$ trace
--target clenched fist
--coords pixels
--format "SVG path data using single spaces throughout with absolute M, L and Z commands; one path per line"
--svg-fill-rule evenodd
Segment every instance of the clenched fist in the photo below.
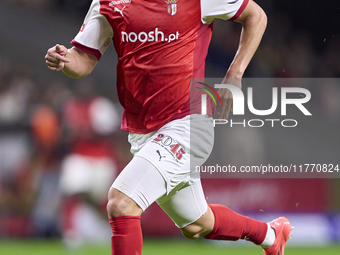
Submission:
M 48 50 L 46 55 L 45 56 L 46 63 L 49 69 L 55 71 L 59 71 L 63 69 L 65 65 L 65 63 L 69 63 L 70 61 L 71 60 L 67 58 L 68 49 L 64 46 L 58 44 L 53 47 L 49 49 Z

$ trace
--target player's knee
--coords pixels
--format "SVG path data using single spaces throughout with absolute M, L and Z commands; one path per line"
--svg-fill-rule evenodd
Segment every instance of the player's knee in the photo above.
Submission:
M 181 228 L 181 230 L 184 236 L 190 239 L 196 239 L 202 237 L 204 237 L 209 234 L 213 230 L 214 224 L 214 217 L 212 212 L 210 208 L 207 209 L 209 210 L 196 221 L 191 224 L 188 225 L 183 228 Z
M 204 230 L 202 227 L 194 224 L 191 224 L 183 228 L 181 228 L 181 230 L 182 234 L 187 238 L 191 239 L 195 239 L 200 238 L 205 231 Z
M 130 198 L 123 193 L 113 188 L 110 188 L 109 194 L 108 196 L 107 211 L 109 218 L 113 218 L 114 217 L 130 215 L 131 216 L 137 216 L 141 215 L 142 211 L 142 209 Z
M 181 229 L 181 231 L 184 237 L 185 237 L 189 239 L 196 239 L 200 237 L 200 235 L 198 233 L 194 232 L 192 232 Z

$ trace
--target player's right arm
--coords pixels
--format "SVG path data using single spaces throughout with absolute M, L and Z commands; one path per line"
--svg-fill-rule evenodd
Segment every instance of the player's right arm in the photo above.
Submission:
M 58 44 L 48 50 L 45 58 L 47 66 L 50 70 L 57 71 L 63 71 L 63 73 L 69 77 L 78 79 L 84 77 L 88 75 L 92 72 L 98 61 L 97 57 L 82 50 L 76 47 L 73 47 L 69 49 L 62 45 Z
M 81 78 L 90 74 L 105 51 L 112 41 L 113 35 L 112 27 L 105 17 L 100 11 L 101 6 L 100 4 L 101 0 L 93 0 L 79 32 L 71 42 L 74 47 L 68 49 L 64 46 L 58 44 L 48 50 L 45 57 L 48 68 L 54 71 L 63 71 L 68 76 L 72 78 Z

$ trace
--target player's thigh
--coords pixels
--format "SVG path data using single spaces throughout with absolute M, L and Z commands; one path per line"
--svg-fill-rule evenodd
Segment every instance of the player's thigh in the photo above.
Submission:
M 154 165 L 144 158 L 135 156 L 123 170 L 118 176 L 112 185 L 112 189 L 113 188 L 124 194 L 128 197 L 132 199 L 143 211 L 147 209 L 150 205 L 160 197 L 166 194 L 166 183 L 163 177 Z
M 157 202 L 162 209 L 163 209 L 176 225 L 177 227 L 182 228 L 194 223 L 202 217 L 207 211 L 208 207 L 203 191 L 201 184 L 200 179 L 196 179 L 192 184 L 187 184 L 182 187 L 179 187 L 179 189 L 175 189 L 169 194 L 158 199 Z

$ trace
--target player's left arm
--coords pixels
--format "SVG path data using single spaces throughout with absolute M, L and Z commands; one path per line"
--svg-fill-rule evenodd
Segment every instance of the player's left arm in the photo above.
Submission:
M 229 68 L 223 81 L 223 83 L 228 84 L 233 84 L 241 88 L 241 79 L 244 73 L 257 49 L 259 45 L 265 30 L 267 23 L 267 18 L 265 13 L 261 7 L 257 5 L 254 1 L 250 0 L 246 7 L 240 15 L 235 21 L 242 24 L 242 28 L 239 45 L 237 51 L 233 60 Z M 232 106 L 232 96 L 231 92 L 227 89 L 220 89 L 219 93 L 224 102 L 223 102 L 222 106 L 217 108 L 219 114 L 221 119 L 227 119 Z
M 233 78 L 242 78 L 243 75 L 249 63 L 256 51 L 259 45 L 265 30 L 267 23 L 267 17 L 265 13 L 261 7 L 257 5 L 253 0 L 249 0 L 249 3 L 241 14 L 235 21 L 241 23 L 242 23 L 242 28 L 239 45 L 238 49 L 234 58 L 228 70 L 227 75 Z

